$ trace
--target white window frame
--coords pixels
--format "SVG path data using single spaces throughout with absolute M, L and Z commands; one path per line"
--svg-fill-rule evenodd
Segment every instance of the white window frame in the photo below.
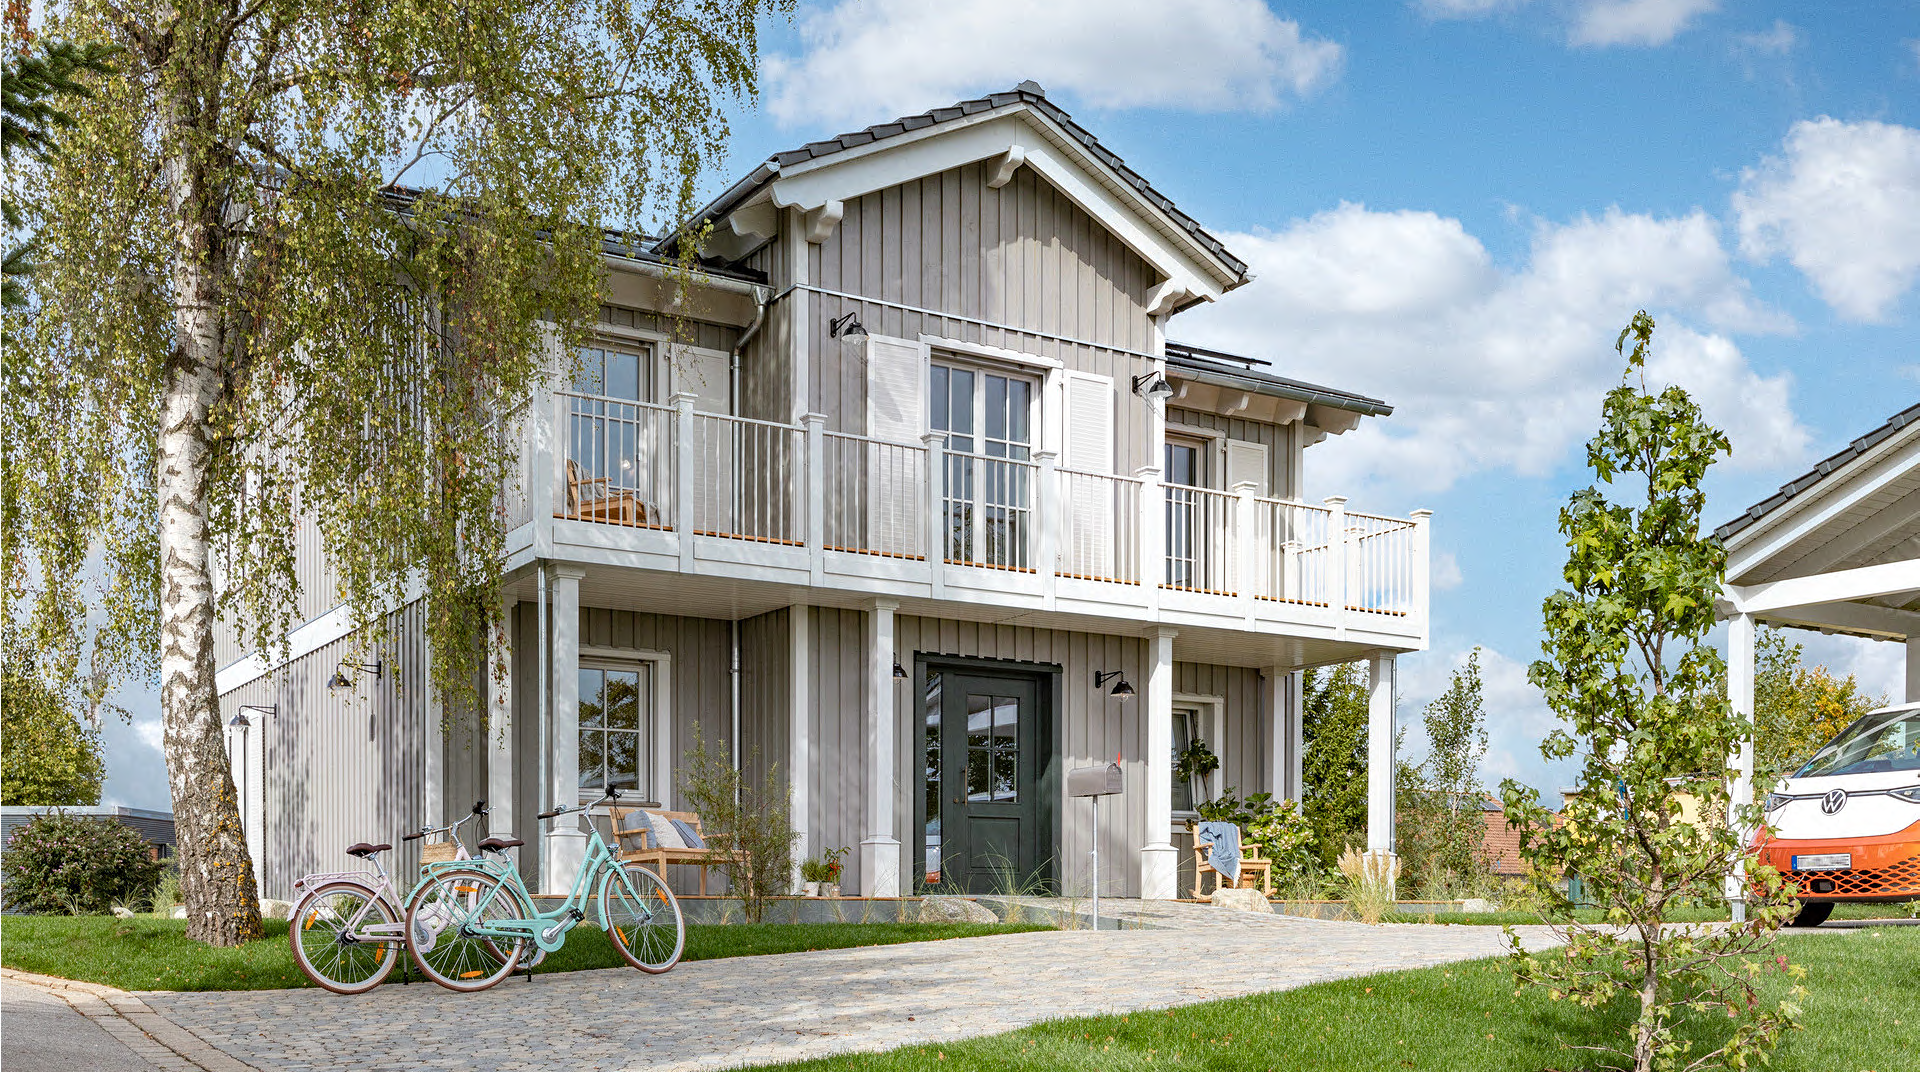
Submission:
M 668 370 L 663 364 L 663 352 L 670 340 L 652 333 L 605 324 L 599 324 L 594 326 L 583 346 L 591 347 L 596 345 L 630 349 L 645 348 L 645 360 L 648 382 L 657 389 L 666 382 Z M 644 405 L 664 405 L 664 400 L 649 397 L 637 400 Z M 575 390 L 569 373 L 566 390 Z
M 936 366 L 969 371 L 976 375 L 991 374 L 1010 379 L 1017 378 L 1029 383 L 1029 461 L 1036 460 L 1039 454 L 1047 449 L 1044 396 L 1050 380 L 1047 368 L 1035 365 L 1005 364 L 963 353 L 957 354 L 947 348 L 936 348 L 928 354 L 924 387 L 926 394 L 925 415 L 928 433 L 935 432 L 932 421 L 931 371 Z M 973 406 L 975 449 L 969 453 L 985 454 L 984 383 L 976 381 Z
M 1207 475 L 1208 481 L 1207 490 L 1229 490 L 1224 487 L 1228 435 L 1222 431 L 1169 422 L 1164 425 L 1160 452 L 1154 460 L 1155 464 L 1164 469 L 1165 463 L 1165 447 L 1169 438 L 1200 440 L 1208 443 Z
M 1225 697 L 1176 692 L 1171 700 L 1175 715 L 1183 710 L 1194 710 L 1198 716 L 1197 721 L 1203 729 L 1202 738 L 1221 760 L 1221 767 L 1206 777 L 1205 786 L 1209 798 L 1217 798 L 1224 787 L 1226 762 L 1220 751 L 1225 722 Z M 1183 826 L 1185 820 L 1197 818 L 1197 810 L 1173 812 L 1177 825 Z
M 651 664 L 654 721 L 651 737 L 652 769 L 642 792 L 658 795 L 651 797 L 664 806 L 670 805 L 674 759 L 672 752 L 674 713 L 672 709 L 672 656 L 669 652 L 641 649 L 582 645 L 579 649 L 578 666 L 583 669 L 630 669 L 641 663 Z

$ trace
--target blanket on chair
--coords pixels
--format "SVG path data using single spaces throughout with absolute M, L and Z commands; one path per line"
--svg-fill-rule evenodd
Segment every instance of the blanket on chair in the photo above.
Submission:
M 1208 862 L 1226 881 L 1230 887 L 1238 885 L 1242 853 L 1239 827 L 1232 823 L 1217 821 L 1200 822 L 1196 829 L 1196 839 L 1200 844 L 1209 845 Z

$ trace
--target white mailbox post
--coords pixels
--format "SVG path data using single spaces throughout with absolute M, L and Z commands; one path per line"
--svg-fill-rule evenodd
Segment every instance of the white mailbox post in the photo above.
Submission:
M 1105 765 L 1080 768 L 1069 771 L 1067 775 L 1067 790 L 1070 797 L 1090 797 L 1093 810 L 1091 863 L 1092 907 L 1093 929 L 1097 931 L 1099 926 L 1099 897 L 1100 893 L 1099 864 L 1100 830 L 1099 823 L 1100 797 L 1121 794 L 1123 786 L 1122 768 L 1117 761 Z

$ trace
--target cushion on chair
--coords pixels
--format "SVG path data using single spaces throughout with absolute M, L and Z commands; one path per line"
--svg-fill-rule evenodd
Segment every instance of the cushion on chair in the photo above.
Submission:
M 695 826 L 687 821 L 678 819 L 670 819 L 669 823 L 680 837 L 687 849 L 704 849 L 708 847 Z
M 665 849 L 683 849 L 688 847 L 673 823 L 659 814 L 643 810 L 641 814 L 645 816 L 650 826 L 654 847 Z

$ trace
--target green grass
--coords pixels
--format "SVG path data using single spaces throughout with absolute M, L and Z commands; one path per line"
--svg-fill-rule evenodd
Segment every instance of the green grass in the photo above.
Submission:
M 1508 911 L 1481 913 L 1419 913 L 1393 912 L 1383 917 L 1385 922 L 1400 923 L 1432 923 L 1445 925 L 1499 926 L 1511 925 L 1540 925 L 1543 919 L 1536 913 Z M 1909 905 L 1838 905 L 1831 919 L 1852 921 L 1900 919 L 1909 918 Z M 1730 917 L 1724 908 L 1682 909 L 1670 915 L 1669 922 L 1703 922 L 1724 921 Z M 1576 918 L 1585 922 L 1601 922 L 1602 913 L 1598 910 L 1580 910 L 1575 913 Z
M 1553 1002 L 1537 987 L 1517 993 L 1504 959 L 1490 959 L 1437 968 L 1383 974 L 1170 1010 L 1054 1021 L 997 1036 L 777 1066 L 811 1072 L 945 1072 L 990 1068 L 1000 1072 L 1061 1072 L 1190 1069 L 1218 1072 L 1427 1070 L 1431 1072 L 1532 1072 L 1544 1068 L 1588 1068 L 1598 1063 L 1562 1047 L 1562 1040 L 1584 1044 L 1623 1037 L 1630 1016 L 1623 1005 L 1601 1014 Z M 1886 1072 L 1913 1068 L 1920 1041 L 1920 929 L 1891 927 L 1856 932 L 1796 935 L 1783 941 L 1782 950 L 1809 969 L 1803 1024 L 1773 1056 L 1772 1072 Z M 1783 980 L 1769 987 L 1777 997 L 1788 986 Z M 1708 1017 L 1705 1032 L 1725 1028 Z
M 15 969 L 134 990 L 208 991 L 278 989 L 310 985 L 294 962 L 287 938 L 287 921 L 267 920 L 267 938 L 235 948 L 213 948 L 185 939 L 185 921 L 153 918 L 7 916 L 0 923 L 0 963 Z M 684 961 L 923 941 L 1048 929 L 1041 925 L 1000 924 L 825 923 L 688 925 Z M 587 924 L 575 928 L 563 948 L 548 957 L 535 973 L 626 967 L 604 932 Z M 388 979 L 397 983 L 402 975 L 397 968 Z

